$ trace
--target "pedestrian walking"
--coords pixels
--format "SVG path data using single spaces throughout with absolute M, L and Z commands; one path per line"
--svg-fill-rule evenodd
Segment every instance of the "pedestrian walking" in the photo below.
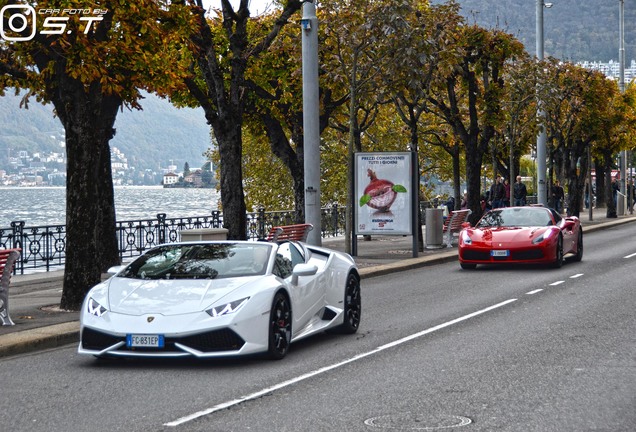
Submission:
M 514 206 L 525 206 L 526 204 L 527 193 L 527 189 L 525 185 L 521 180 L 521 176 L 517 176 L 516 181 L 513 187 Z

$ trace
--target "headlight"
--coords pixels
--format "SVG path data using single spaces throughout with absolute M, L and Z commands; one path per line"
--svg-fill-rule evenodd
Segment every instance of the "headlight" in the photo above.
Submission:
M 461 238 L 463 243 L 468 245 L 472 244 L 472 240 L 466 230 L 462 230 L 461 233 Z
M 99 317 L 103 316 L 107 311 L 108 310 L 92 298 L 89 298 L 88 302 L 87 303 L 87 310 L 89 314 Z
M 553 230 L 548 230 L 543 233 L 543 234 L 532 240 L 533 245 L 534 244 L 537 244 L 543 242 L 543 241 L 548 239 L 551 237 Z
M 205 311 L 211 316 L 216 317 L 233 313 L 240 309 L 249 299 L 248 297 L 242 299 L 211 308 Z

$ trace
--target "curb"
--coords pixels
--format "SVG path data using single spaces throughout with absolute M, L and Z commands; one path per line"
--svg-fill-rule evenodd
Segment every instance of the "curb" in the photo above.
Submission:
M 4 357 L 27 353 L 32 351 L 53 348 L 63 345 L 79 341 L 79 321 L 69 322 L 22 331 L 5 335 L 0 338 L 0 357 Z

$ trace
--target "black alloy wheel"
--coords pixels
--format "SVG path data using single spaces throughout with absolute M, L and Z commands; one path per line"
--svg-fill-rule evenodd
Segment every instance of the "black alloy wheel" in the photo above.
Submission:
M 270 313 L 269 328 L 268 357 L 277 360 L 284 358 L 288 351 L 291 341 L 291 322 L 292 313 L 291 306 L 287 297 L 284 293 L 279 292 L 275 295 Z
M 351 334 L 356 333 L 359 327 L 361 319 L 361 291 L 359 278 L 353 274 L 349 274 L 345 288 L 344 309 L 343 313 L 344 317 L 344 322 L 334 330 L 338 333 L 345 334 Z
M 583 234 L 582 229 L 579 229 L 579 231 L 577 243 L 577 250 L 574 259 L 574 261 L 579 262 L 582 260 L 584 247 L 583 246 Z
M 563 264 L 564 259 L 563 246 L 563 239 L 561 235 L 559 235 L 559 236 L 556 247 L 555 256 L 555 260 L 553 263 L 553 267 L 556 268 L 561 268 Z

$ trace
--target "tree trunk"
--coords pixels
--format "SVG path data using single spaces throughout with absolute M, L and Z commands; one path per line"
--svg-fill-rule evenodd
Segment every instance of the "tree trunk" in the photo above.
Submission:
M 305 223 L 304 198 L 304 153 L 302 129 L 297 133 L 293 133 L 292 141 L 296 143 L 296 151 L 292 148 L 280 122 L 273 117 L 270 113 L 260 115 L 261 120 L 265 126 L 271 149 L 274 155 L 279 158 L 288 169 L 293 181 L 293 189 L 295 208 L 295 223 Z
M 76 81 L 71 80 L 60 84 L 61 90 L 53 100 L 58 115 L 62 121 L 66 134 L 67 170 L 66 205 L 66 259 L 61 308 L 69 310 L 79 310 L 87 290 L 101 281 L 101 273 L 120 262 L 118 250 L 109 142 L 115 132 L 113 127 L 121 102 L 120 98 L 103 96 L 100 91 L 93 89 L 88 95 L 84 91 L 84 85 Z
M 228 239 L 241 240 L 247 240 L 247 211 L 244 198 L 242 166 L 242 140 L 241 129 L 242 121 L 240 114 L 233 118 L 228 115 L 227 121 L 219 122 L 213 128 L 219 148 L 220 160 L 220 182 L 221 202 L 224 216 L 223 225 L 228 231 Z

